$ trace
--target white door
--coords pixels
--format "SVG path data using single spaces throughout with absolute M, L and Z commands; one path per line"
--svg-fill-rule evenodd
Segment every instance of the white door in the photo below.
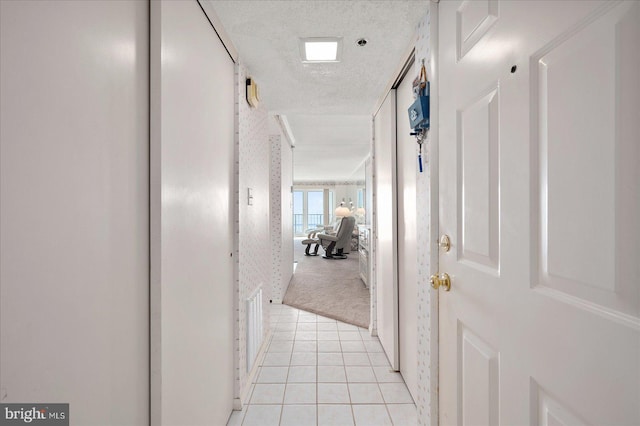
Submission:
M 400 371 L 415 401 L 417 398 L 417 340 L 417 299 L 418 295 L 417 284 L 417 228 L 416 205 L 416 185 L 417 161 L 415 137 L 410 135 L 411 131 L 407 111 L 413 102 L 412 74 L 408 74 L 396 89 L 396 115 L 397 191 L 398 215 L 397 221 L 398 231 L 397 235 L 398 275 L 398 325 L 399 363 Z
M 71 424 L 149 425 L 149 3 L 144 1 L 0 1 L 0 400 L 4 403 L 70 403 Z
M 231 413 L 234 395 L 234 329 L 233 250 L 233 190 L 234 92 L 234 64 L 200 5 L 195 1 L 152 1 L 152 59 L 157 61 L 152 69 L 152 127 L 152 171 L 157 172 L 152 177 L 152 276 L 157 278 L 152 288 L 155 325 L 152 336 L 152 363 L 155 373 L 152 377 L 152 425 L 218 425 L 226 423 Z
M 392 367 L 398 371 L 398 303 L 397 280 L 397 242 L 394 234 L 397 227 L 396 208 L 396 152 L 395 147 L 396 125 L 395 90 L 391 90 L 376 115 L 374 121 L 374 135 L 375 213 L 374 224 L 375 246 L 375 275 L 378 336 Z
M 451 236 L 452 251 L 440 253 L 440 271 L 451 275 L 451 292 L 440 289 L 440 424 L 640 425 L 640 261 L 640 115 L 640 2 L 582 1 L 529 2 L 476 0 L 443 2 L 439 6 L 440 144 L 440 205 L 441 233 Z

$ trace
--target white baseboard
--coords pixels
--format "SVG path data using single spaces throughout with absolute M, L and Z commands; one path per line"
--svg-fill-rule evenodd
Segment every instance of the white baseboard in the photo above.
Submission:
M 233 399 L 233 411 L 241 411 L 244 405 L 248 404 L 253 382 L 262 363 L 262 361 L 266 353 L 266 350 L 271 339 L 272 333 L 272 329 L 270 327 L 264 339 L 260 348 L 254 364 L 251 370 L 245 380 L 244 386 L 241 386 L 240 396 Z

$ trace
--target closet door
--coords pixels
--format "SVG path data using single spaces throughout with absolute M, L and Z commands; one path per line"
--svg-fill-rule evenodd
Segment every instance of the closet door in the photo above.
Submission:
M 398 230 L 397 234 L 398 266 L 399 363 L 400 371 L 415 401 L 417 396 L 417 384 L 418 372 L 417 365 L 418 347 L 418 334 L 417 313 L 418 295 L 417 279 L 418 269 L 417 244 L 416 186 L 418 165 L 417 156 L 417 145 L 415 137 L 410 135 L 412 131 L 406 112 L 414 101 L 412 81 L 412 73 L 405 76 L 395 91 L 396 97 L 396 142 L 397 164 L 397 191 L 398 215 L 397 222 Z
M 0 326 L 0 374 L 2 403 L 69 403 L 71 424 L 143 425 L 149 423 L 149 255 L 149 219 L 148 3 L 144 1 L 0 1 Z
M 232 200 L 234 184 L 233 168 L 235 115 L 234 64 L 197 1 L 152 1 L 152 164 L 152 306 L 157 307 L 152 316 L 152 425 L 224 425 L 231 414 L 234 395 L 234 265 Z
M 397 275 L 397 240 L 395 234 L 397 227 L 396 178 L 396 125 L 395 90 L 391 90 L 374 118 L 374 144 L 375 189 L 376 197 L 375 206 L 376 214 L 374 231 L 376 250 L 375 260 L 376 264 L 375 275 L 378 334 L 382 345 L 393 369 L 399 370 L 398 349 L 398 298 Z

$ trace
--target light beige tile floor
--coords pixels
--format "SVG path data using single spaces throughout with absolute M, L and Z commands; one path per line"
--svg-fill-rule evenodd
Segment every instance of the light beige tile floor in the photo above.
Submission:
M 378 425 L 417 426 L 416 407 L 400 374 L 392 371 L 378 339 L 369 335 L 368 330 L 303 311 L 284 305 L 275 304 L 270 306 L 272 336 L 263 359 L 259 360 L 259 370 L 254 381 L 249 402 L 242 411 L 234 411 L 227 426 L 373 426 Z

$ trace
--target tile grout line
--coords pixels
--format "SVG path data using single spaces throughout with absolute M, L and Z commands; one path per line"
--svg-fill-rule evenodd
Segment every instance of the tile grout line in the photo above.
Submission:
M 354 331 L 347 324 L 347 329 L 339 329 L 336 321 L 336 328 L 338 336 L 338 345 L 340 353 L 341 365 L 344 376 L 344 382 L 340 381 L 334 382 L 325 382 L 328 384 L 342 384 L 347 388 L 348 402 L 353 421 L 355 422 L 355 416 L 354 405 L 384 405 L 389 420 L 394 424 L 389 405 L 382 393 L 381 383 L 386 383 L 388 382 L 381 382 L 376 372 L 375 368 L 383 369 L 384 368 L 389 369 L 388 365 L 374 365 L 373 357 L 375 357 L 378 364 L 380 364 L 378 359 L 380 357 L 373 347 L 376 339 L 367 339 L 368 345 L 365 345 L 365 340 L 357 327 L 356 329 L 359 339 L 353 339 L 353 336 L 347 335 L 345 340 L 341 339 L 340 332 L 344 333 Z M 325 326 L 320 327 L 316 316 L 314 316 L 315 321 L 309 321 L 309 318 L 302 318 L 308 320 L 304 322 L 300 322 L 300 318 L 297 314 L 295 325 L 295 331 L 291 343 L 291 350 L 289 354 L 284 390 L 281 404 L 273 403 L 282 407 L 280 411 L 279 423 L 282 424 L 284 417 L 284 409 L 286 405 L 308 405 L 304 402 L 289 404 L 285 404 L 286 392 L 289 387 L 292 371 L 294 349 L 297 342 L 305 342 L 309 341 L 315 343 L 315 348 L 310 351 L 305 350 L 299 353 L 310 353 L 315 355 L 315 372 L 315 388 L 316 392 L 315 403 L 315 420 L 318 425 L 320 423 L 319 408 L 324 405 L 328 406 L 341 404 L 337 402 L 320 403 L 319 398 L 319 385 L 322 383 L 319 381 L 320 361 L 320 356 L 326 352 L 321 352 L 319 336 L 320 328 L 329 328 Z M 382 397 L 382 403 L 364 402 L 357 404 L 353 402 L 351 386 L 349 385 L 354 383 L 357 384 L 375 384 Z M 368 367 L 373 374 L 371 378 L 361 382 L 359 381 L 351 382 L 347 374 L 347 367 L 357 367 L 357 370 Z M 345 352 L 344 347 L 345 342 L 360 342 L 363 348 L 362 352 L 357 351 L 353 352 Z M 298 331 L 303 332 L 309 332 L 308 328 L 315 329 L 315 339 L 310 339 L 298 340 L 296 337 Z M 258 383 L 265 367 L 263 362 L 253 388 L 251 397 L 252 399 L 255 391 L 255 387 Z M 300 324 L 310 324 L 315 323 L 315 327 L 304 326 L 305 330 L 297 330 Z M 272 346 L 276 341 L 272 335 L 269 344 L 268 351 L 273 348 Z M 346 354 L 353 359 L 353 365 L 347 365 Z M 273 324 L 277 324 L 285 316 L 280 316 Z M 350 345 L 352 350 L 357 349 L 357 345 Z M 242 419 L 242 425 L 246 419 L 246 412 Z M 308 362 L 302 362 L 301 368 L 308 364 Z M 401 383 L 393 380 L 388 383 Z M 404 403 L 397 401 L 396 406 Z M 278 346 L 284 347 L 288 345 L 284 344 Z M 360 353 L 364 356 L 355 356 Z M 334 369 L 335 372 L 341 369 Z M 287 319 L 292 319 L 287 315 Z M 303 381 L 301 384 L 308 383 Z M 301 336 L 307 338 L 310 336 Z M 413 405 L 410 403 L 405 403 L 409 405 Z M 281 341 L 286 343 L 286 340 Z M 311 345 L 304 345 L 308 347 Z

